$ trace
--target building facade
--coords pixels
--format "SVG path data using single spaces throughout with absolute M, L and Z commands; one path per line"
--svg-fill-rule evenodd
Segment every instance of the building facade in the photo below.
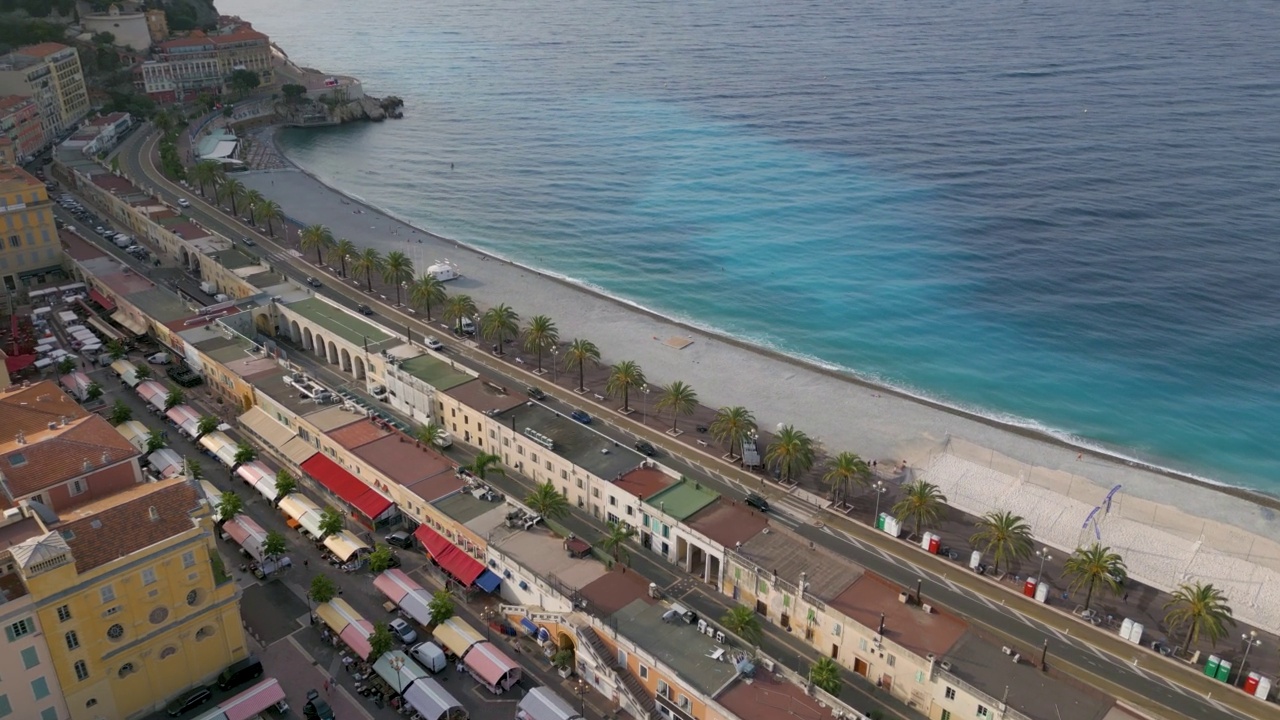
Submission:
M 78 55 L 76 49 L 57 43 L 47 42 L 21 48 L 0 59 L 0 93 L 28 96 L 36 100 L 45 137 L 52 141 L 77 124 L 89 111 L 88 93 Z
M 5 294 L 12 294 L 20 288 L 42 283 L 45 275 L 61 267 L 61 254 L 51 202 L 44 184 L 22 168 L 0 162 L 0 276 Z
M 0 98 L 0 134 L 13 140 L 16 156 L 20 162 L 35 156 L 46 147 L 45 135 L 40 119 L 39 108 L 34 98 L 20 95 L 9 95 Z
M 140 12 L 123 12 L 114 3 L 106 12 L 81 14 L 80 23 L 86 32 L 95 33 L 109 33 L 115 38 L 114 45 L 127 48 L 139 52 L 144 52 L 150 49 L 152 40 L 147 14 Z
M 219 95 L 223 92 L 228 78 L 237 68 L 257 72 L 263 86 L 273 81 L 271 44 L 267 35 L 253 30 L 251 25 L 236 18 L 223 18 L 217 31 L 207 34 L 197 29 L 185 37 L 159 43 L 153 55 L 154 59 L 142 65 L 143 91 L 158 102 L 169 103 L 189 101 L 201 94 Z

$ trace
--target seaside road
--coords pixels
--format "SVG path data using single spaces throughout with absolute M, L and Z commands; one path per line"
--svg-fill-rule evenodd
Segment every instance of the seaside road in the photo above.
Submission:
M 1118 640 L 1087 626 L 1069 624 L 1061 617 L 1056 624 L 1069 628 L 1061 632 L 1037 630 L 1026 617 L 1025 607 L 1015 617 L 994 609 L 1003 606 L 1008 593 L 991 587 L 966 587 L 964 595 L 951 589 L 961 584 L 942 576 L 941 581 L 933 580 L 927 594 L 955 604 L 957 611 L 985 613 L 994 630 L 1036 648 L 1046 639 L 1088 637 L 1081 647 L 1066 644 L 1051 654 L 1084 677 L 1144 707 L 1157 703 L 1186 716 L 1212 718 L 1232 717 L 1213 698 L 1215 693 L 1225 703 L 1249 717 L 1265 710 L 1254 701 L 1217 683 L 1205 691 L 1190 673 L 1178 673 L 1178 682 L 1193 689 L 1189 693 L 1180 688 L 1173 690 L 1165 680 L 1154 678 L 1169 671 L 1154 661 L 1149 669 L 1131 667 L 1126 658 L 1133 656 Z M 130 149 L 121 153 L 126 172 L 151 189 L 163 188 L 161 195 L 173 199 L 180 194 L 191 195 L 163 178 L 149 162 L 156 140 L 138 133 L 126 143 Z M 922 560 L 899 542 L 894 546 L 860 554 L 855 559 L 897 581 L 908 575 L 905 584 L 911 585 L 920 574 L 911 567 Z M 192 214 L 209 228 L 233 238 L 252 231 L 219 212 L 198 207 Z M 323 293 L 349 307 L 368 298 L 344 285 L 327 285 Z M 295 279 L 315 272 L 313 267 L 288 255 L 286 250 L 276 256 L 288 259 Z M 465 346 L 451 344 L 460 357 L 490 365 L 485 355 Z M 1099 646 L 1113 657 L 1106 669 L 1117 686 L 1099 679 L 1097 669 L 1103 657 Z M 850 555 L 849 548 L 823 532 L 820 538 L 824 544 Z M 511 368 L 501 368 L 498 372 L 509 373 Z M 1028 637 L 1027 632 L 1037 632 L 1036 637 Z

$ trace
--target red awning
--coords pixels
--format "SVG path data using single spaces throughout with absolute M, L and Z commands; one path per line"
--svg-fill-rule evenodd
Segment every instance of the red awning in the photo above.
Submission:
M 37 359 L 37 355 L 13 355 L 5 357 L 5 365 L 8 372 L 13 373 L 24 369 L 35 363 Z
M 394 504 L 390 500 L 365 484 L 360 480 L 323 454 L 317 453 L 300 465 L 303 470 L 340 498 L 349 503 L 362 513 L 371 519 L 376 519 Z
M 444 570 L 466 585 L 471 585 L 485 570 L 485 566 L 480 562 L 453 544 L 446 538 L 424 524 L 415 531 L 415 535 L 440 566 Z
M 89 292 L 89 297 L 95 302 L 109 312 L 116 309 L 115 303 L 110 300 L 96 289 L 91 289 Z

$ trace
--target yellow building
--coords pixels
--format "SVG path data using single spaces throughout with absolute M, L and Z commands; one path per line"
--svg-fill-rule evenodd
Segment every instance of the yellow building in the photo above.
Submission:
M 0 58 L 0 94 L 14 94 L 35 97 L 40 108 L 42 125 L 47 139 L 56 139 L 74 126 L 89 113 L 89 99 L 82 69 L 77 51 L 73 48 L 54 42 L 47 42 L 20 48 Z
M 113 720 L 151 711 L 192 686 L 207 683 L 227 665 L 248 655 L 238 611 L 240 593 L 217 557 L 210 507 L 185 479 L 177 478 L 130 489 L 77 509 L 46 525 L 48 532 L 15 546 L 13 553 L 35 607 L 72 720 Z
M 57 231 L 50 199 L 43 183 L 23 169 L 12 164 L 12 144 L 6 144 L 0 160 L 0 273 L 5 294 L 12 294 L 21 287 L 43 284 L 49 272 L 61 269 L 61 247 L 57 240 Z

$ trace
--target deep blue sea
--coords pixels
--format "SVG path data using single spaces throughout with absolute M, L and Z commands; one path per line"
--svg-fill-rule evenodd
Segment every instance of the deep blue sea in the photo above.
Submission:
M 216 0 L 220 10 L 250 19 L 303 65 L 361 77 L 369 93 L 405 98 L 406 120 L 283 135 L 291 158 L 331 182 L 434 231 L 593 285 L 658 311 L 989 415 L 1071 436 L 1199 475 L 1280 494 L 1280 6 L 1269 0 L 1224 3 L 1117 0 L 956 1 L 500 0 Z

